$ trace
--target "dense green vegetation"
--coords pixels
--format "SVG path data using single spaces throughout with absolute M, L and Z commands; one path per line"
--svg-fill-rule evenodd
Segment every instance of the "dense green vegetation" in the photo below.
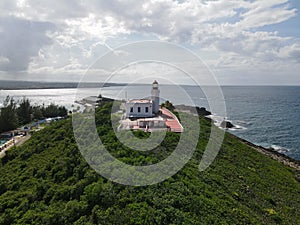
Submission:
M 170 110 L 170 111 L 174 111 L 175 107 L 173 105 L 170 101 L 166 100 L 165 102 L 161 104 L 161 106 L 166 108 Z
M 1 160 L 0 175 L 0 224 L 155 224 L 300 224 L 300 183 L 295 179 L 296 171 L 281 164 L 257 152 L 230 134 L 226 134 L 221 151 L 211 166 L 203 172 L 199 172 L 198 166 L 210 134 L 211 125 L 210 121 L 202 118 L 199 142 L 193 157 L 180 172 L 163 182 L 158 184 L 142 187 L 135 187 L 120 185 L 109 181 L 100 176 L 88 166 L 77 148 L 72 131 L 71 120 L 59 121 L 39 132 L 33 134 L 31 139 L 16 150 L 8 151 L 6 156 Z M 135 164 L 147 164 L 154 163 L 168 156 L 175 147 L 180 135 L 175 133 L 168 133 L 164 141 L 152 153 L 131 151 L 118 142 L 110 126 L 109 115 L 111 103 L 107 103 L 98 108 L 96 114 L 96 122 L 98 126 L 98 132 L 113 155 L 128 163 Z M 145 138 L 147 134 L 140 132 L 135 132 L 136 137 Z
M 64 106 L 60 106 L 53 104 L 47 106 L 41 105 L 42 106 L 37 105 L 33 106 L 30 103 L 29 99 L 24 98 L 17 104 L 12 97 L 7 96 L 3 104 L 3 106 L 0 110 L 0 132 L 9 131 L 15 129 L 19 126 L 27 124 L 35 120 L 39 120 L 44 118 L 55 117 L 59 116 L 63 117 L 67 115 L 67 110 Z

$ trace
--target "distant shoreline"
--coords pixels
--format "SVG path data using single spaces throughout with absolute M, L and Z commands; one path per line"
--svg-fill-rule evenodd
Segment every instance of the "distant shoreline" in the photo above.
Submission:
M 37 81 L 27 81 L 1 80 L 0 85 L 0 90 L 12 90 L 33 89 L 67 89 L 78 88 L 79 83 L 81 87 L 86 88 L 99 88 L 103 87 L 120 86 L 128 86 L 126 85 L 135 86 L 141 86 L 146 85 L 148 84 L 140 83 L 135 84 L 121 83 L 115 83 L 87 82 L 83 83 L 79 82 L 59 82 Z M 256 86 L 264 87 L 285 86 L 300 86 L 298 85 L 221 85 L 221 87 L 236 87 L 243 86 L 247 87 Z M 193 86 L 195 85 L 183 84 L 180 86 Z M 161 85 L 165 85 L 169 86 L 167 84 L 163 84 Z M 206 86 L 210 86 L 208 85 L 203 85 Z
M 34 82 L 28 81 L 7 81 L 5 80 L 0 82 L 0 90 L 18 90 L 29 89 L 27 90 L 34 89 L 73 89 L 78 88 L 79 83 L 73 82 L 38 82 L 32 81 Z M 121 83 L 96 83 L 90 82 L 92 83 L 80 83 L 80 87 L 83 88 L 99 88 L 104 87 L 119 86 L 123 86 L 127 84 Z

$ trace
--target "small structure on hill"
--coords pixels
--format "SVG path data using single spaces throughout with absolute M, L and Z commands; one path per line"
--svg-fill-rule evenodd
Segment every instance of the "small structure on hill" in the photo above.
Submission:
M 127 101 L 125 106 L 126 110 L 126 118 L 148 118 L 153 117 L 159 114 L 159 97 L 160 91 L 158 87 L 158 82 L 155 80 L 152 85 L 151 96 L 151 98 L 147 99 L 132 99 Z
M 125 130 L 128 129 L 149 131 L 150 132 L 155 131 L 166 130 L 174 132 L 183 132 L 183 128 L 176 116 L 172 112 L 165 108 L 160 108 L 160 91 L 158 86 L 158 82 L 155 80 L 152 85 L 151 93 L 151 97 L 142 99 L 133 99 L 126 101 L 125 106 L 125 113 L 120 125 L 119 129 Z

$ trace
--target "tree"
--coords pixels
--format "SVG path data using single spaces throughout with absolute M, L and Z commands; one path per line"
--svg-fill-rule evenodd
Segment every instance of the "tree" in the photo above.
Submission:
M 46 107 L 45 106 L 44 115 L 46 117 L 55 117 L 57 116 L 59 112 L 57 107 L 56 105 L 52 103 L 53 104 L 51 104 Z
M 4 102 L 0 112 L 0 132 L 12 130 L 17 128 L 18 122 L 17 116 L 16 113 L 16 105 L 12 97 L 7 96 Z
M 18 119 L 20 124 L 26 124 L 31 122 L 32 108 L 31 104 L 30 106 L 30 101 L 24 97 L 21 102 L 18 108 L 17 109 L 17 113 Z
M 45 117 L 53 117 L 62 116 L 60 117 L 66 116 L 68 111 L 67 110 L 64 106 L 59 106 L 52 103 L 53 104 L 51 104 L 44 108 L 43 113 Z
M 167 100 L 166 102 L 161 104 L 161 106 L 166 108 L 171 111 L 174 111 L 175 108 L 172 103 Z
M 63 117 L 67 115 L 68 113 L 67 109 L 63 106 L 59 106 L 61 107 L 58 107 L 58 112 L 59 110 L 58 115 L 59 116 Z
M 44 118 L 42 108 L 39 106 L 34 106 L 32 109 L 33 118 L 39 120 Z

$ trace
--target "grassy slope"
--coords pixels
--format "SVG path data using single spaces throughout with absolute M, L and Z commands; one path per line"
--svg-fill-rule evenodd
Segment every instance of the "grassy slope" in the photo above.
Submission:
M 198 165 L 207 142 L 211 123 L 205 120 L 201 120 L 201 135 L 197 150 L 188 164 L 178 173 L 164 182 L 155 185 L 144 187 L 129 187 L 110 182 L 95 173 L 86 163 L 77 149 L 72 132 L 71 120 L 59 122 L 37 133 L 26 143 L 16 150 L 10 151 L 6 157 L 2 159 L 0 170 L 0 224 L 132 224 L 300 224 L 300 184 L 295 178 L 295 171 L 255 151 L 231 135 L 227 133 L 222 149 L 213 164 L 203 172 L 198 172 Z M 115 150 L 114 154 L 120 156 L 125 162 L 135 162 L 132 155 L 121 150 Z M 167 149 L 170 142 L 178 138 L 178 134 L 169 134 L 161 149 Z M 153 156 L 140 155 L 140 159 L 146 161 Z

